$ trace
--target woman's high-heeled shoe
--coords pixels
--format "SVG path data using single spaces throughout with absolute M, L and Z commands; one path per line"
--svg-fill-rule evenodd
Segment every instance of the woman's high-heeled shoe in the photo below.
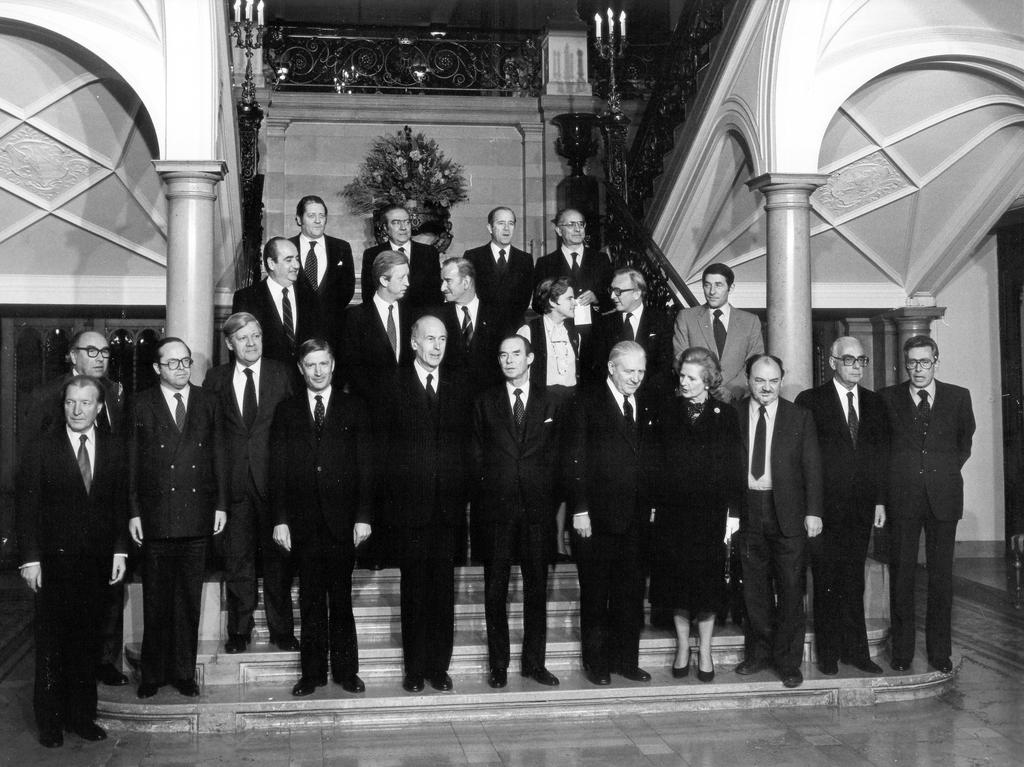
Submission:
M 688 650 L 686 661 L 684 667 L 676 667 L 674 664 L 671 669 L 672 677 L 676 679 L 684 678 L 688 676 L 690 669 L 690 654 Z
M 711 671 L 704 672 L 706 671 L 701 670 L 698 663 L 697 677 L 701 682 L 705 683 L 709 683 L 713 681 L 715 676 L 714 665 L 712 660 L 712 667 Z

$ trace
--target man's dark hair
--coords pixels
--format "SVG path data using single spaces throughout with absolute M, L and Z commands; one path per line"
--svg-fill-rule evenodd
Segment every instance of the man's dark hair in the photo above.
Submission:
M 301 198 L 297 204 L 296 209 L 296 216 L 300 218 L 303 216 L 306 211 L 306 207 L 310 204 L 319 204 L 324 208 L 325 216 L 327 213 L 327 207 L 324 201 L 321 197 L 314 195 L 306 195 Z
M 166 346 L 172 343 L 180 343 L 185 346 L 189 357 L 193 356 L 191 350 L 187 343 L 180 338 L 177 337 L 167 336 L 158 341 L 154 348 L 154 359 L 158 362 L 160 361 L 162 349 Z
M 264 246 L 262 258 L 265 270 L 269 273 L 269 260 L 273 260 L 276 264 L 280 257 L 280 249 L 286 244 L 293 244 L 286 238 L 278 236 L 269 239 Z
M 910 349 L 917 348 L 930 348 L 933 358 L 937 359 L 939 355 L 938 345 L 931 337 L 923 335 L 916 335 L 907 339 L 903 346 L 903 352 L 904 356 L 908 353 Z
M 785 377 L 785 371 L 781 359 L 774 355 L 766 353 L 761 353 L 749 356 L 745 363 L 745 374 L 749 380 L 753 366 L 762 360 L 768 359 L 774 362 L 779 368 L 781 376 Z
M 529 339 L 517 333 L 511 333 L 502 338 L 499 344 L 499 352 L 502 344 L 507 340 L 512 340 L 517 339 L 523 342 L 526 355 L 533 354 L 533 347 Z
M 297 356 L 300 364 L 307 355 L 321 351 L 325 351 L 334 359 L 334 353 L 332 347 L 324 338 L 314 337 L 305 341 L 298 347 Z
M 702 273 L 702 284 L 709 275 L 718 275 L 724 277 L 727 283 L 728 287 L 732 288 L 735 278 L 733 270 L 725 264 L 721 263 L 713 263 L 706 267 Z
M 517 221 L 517 217 L 515 211 L 511 208 L 507 206 L 500 206 L 493 208 L 488 214 L 487 219 L 489 225 L 493 225 L 494 217 L 502 210 L 509 211 L 512 215 L 515 224 Z

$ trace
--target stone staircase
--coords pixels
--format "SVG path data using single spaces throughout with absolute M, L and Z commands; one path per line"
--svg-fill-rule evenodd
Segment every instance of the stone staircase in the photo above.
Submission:
M 487 663 L 482 567 L 458 568 L 457 577 L 455 646 L 450 671 L 456 689 L 450 692 L 405 693 L 402 689 L 398 570 L 356 571 L 353 578 L 353 597 L 360 651 L 360 675 L 368 686 L 365 695 L 350 695 L 331 682 L 307 698 L 293 698 L 289 691 L 299 675 L 298 653 L 281 651 L 267 643 L 265 616 L 259 609 L 252 644 L 246 653 L 230 655 L 223 651 L 224 623 L 222 584 L 213 580 L 205 585 L 197 674 L 203 694 L 197 699 L 184 699 L 171 687 L 164 687 L 155 697 L 140 702 L 132 685 L 124 688 L 101 687 L 99 709 L 103 723 L 114 728 L 210 733 L 272 728 L 320 727 L 338 724 L 374 727 L 453 720 L 488 720 L 511 717 L 593 716 L 611 713 L 807 705 L 863 705 L 937 695 L 954 677 L 927 671 L 923 663 L 908 674 L 873 677 L 842 665 L 839 677 L 821 677 L 813 666 L 812 633 L 805 638 L 803 687 L 787 691 L 772 672 L 739 678 L 731 670 L 743 657 L 743 636 L 731 622 L 717 627 L 713 648 L 717 676 L 712 684 L 701 684 L 693 675 L 678 681 L 670 673 L 675 643 L 673 632 L 647 626 L 641 638 L 640 665 L 653 675 L 650 684 L 632 683 L 613 674 L 611 686 L 598 688 L 586 682 L 580 668 L 578 584 L 574 565 L 555 565 L 549 573 L 547 667 L 561 679 L 560 687 L 546 688 L 517 675 L 522 623 L 521 580 L 515 567 L 511 578 L 509 616 L 513 649 L 508 688 L 497 692 L 486 685 Z M 141 585 L 129 586 L 125 657 L 132 671 L 137 666 L 141 636 Z M 881 655 L 887 634 L 887 623 L 868 610 L 871 655 Z M 869 563 L 868 606 L 882 599 L 882 567 Z M 298 629 L 297 586 L 293 592 Z

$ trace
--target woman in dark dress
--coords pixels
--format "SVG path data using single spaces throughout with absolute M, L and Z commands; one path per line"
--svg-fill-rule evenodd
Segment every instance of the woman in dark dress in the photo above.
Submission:
M 688 675 L 690 621 L 696 620 L 700 637 L 698 679 L 709 683 L 714 677 L 711 643 L 717 611 L 724 602 L 725 534 L 727 513 L 737 511 L 745 481 L 743 450 L 737 414 L 734 408 L 711 397 L 709 392 L 721 384 L 722 377 L 718 357 L 705 348 L 691 347 L 678 356 L 674 366 L 679 381 L 676 395 L 664 404 L 658 423 L 660 465 L 655 522 L 655 548 L 649 597 L 653 607 L 673 611 L 678 645 L 672 671 L 675 679 Z

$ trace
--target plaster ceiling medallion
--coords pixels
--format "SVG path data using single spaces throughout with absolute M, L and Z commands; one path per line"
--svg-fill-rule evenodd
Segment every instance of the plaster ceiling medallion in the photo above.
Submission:
M 0 139 L 0 177 L 29 193 L 51 200 L 61 195 L 100 168 L 97 164 L 29 125 L 23 125 Z
M 816 205 L 836 215 L 846 214 L 855 209 L 864 207 L 905 188 L 909 187 L 909 182 L 883 152 L 877 151 L 865 157 L 831 173 L 826 184 L 816 190 L 813 196 Z

